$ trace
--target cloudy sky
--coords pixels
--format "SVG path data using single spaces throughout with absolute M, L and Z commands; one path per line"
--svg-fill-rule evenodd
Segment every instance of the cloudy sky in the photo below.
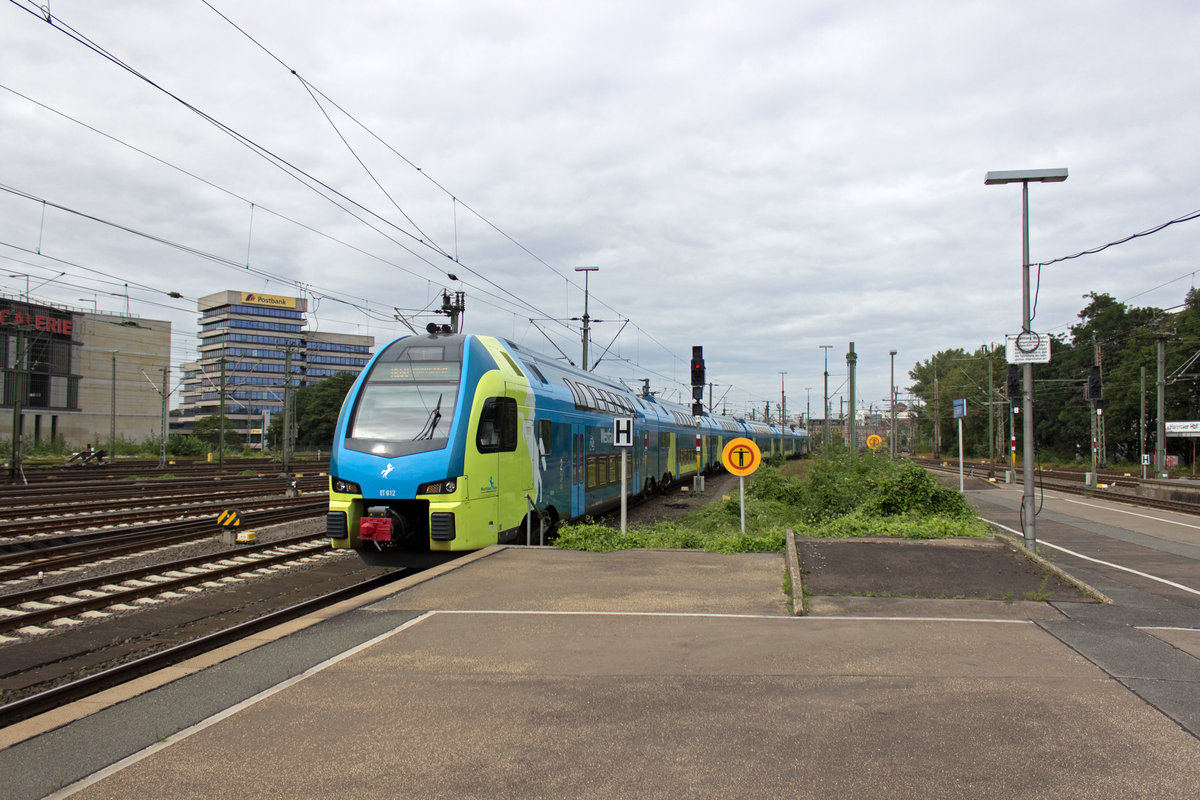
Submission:
M 820 411 L 824 353 L 829 352 L 830 394 L 845 396 L 849 342 L 858 354 L 858 405 L 886 403 L 891 349 L 902 394 L 909 368 L 940 350 L 996 342 L 1021 328 L 1021 187 L 983 185 L 988 170 L 1067 167 L 1069 181 L 1031 186 L 1031 261 L 1049 261 L 1140 232 L 1200 209 L 1200 6 L 1189 0 L 1057 2 L 733 0 L 562 2 L 456 0 L 347 4 L 292 0 L 52 0 L 50 24 L 36 2 L 2 0 L 0 12 L 0 292 L 48 302 L 172 321 L 175 365 L 195 356 L 196 298 L 227 288 L 308 297 L 310 329 L 372 334 L 380 344 L 405 331 L 392 311 L 435 306 L 443 289 L 466 291 L 466 328 L 580 360 L 579 323 L 585 294 L 578 266 L 599 266 L 589 278 L 594 358 L 617 337 L 597 371 L 631 381 L 645 377 L 667 397 L 684 390 L 692 345 L 704 345 L 710 380 L 733 412 L 777 402 L 784 382 L 790 410 Z M 1136 306 L 1173 307 L 1195 286 L 1200 219 L 1091 256 L 1041 269 L 1034 330 L 1061 334 L 1096 290 Z

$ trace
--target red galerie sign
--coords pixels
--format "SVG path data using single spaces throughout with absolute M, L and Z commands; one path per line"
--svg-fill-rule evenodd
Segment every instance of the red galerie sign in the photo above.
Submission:
M 42 331 L 69 336 L 73 333 L 73 320 L 69 318 L 62 318 L 40 315 L 6 309 L 0 309 L 0 326 L 13 327 L 21 327 L 33 330 Z

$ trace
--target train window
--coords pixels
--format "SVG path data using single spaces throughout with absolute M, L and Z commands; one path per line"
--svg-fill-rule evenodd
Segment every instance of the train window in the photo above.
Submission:
M 539 437 L 541 448 L 541 454 L 547 456 L 551 454 L 552 450 L 552 422 L 549 420 L 540 420 L 538 424 L 539 426 Z
M 594 489 L 597 485 L 597 468 L 596 461 L 597 457 L 590 455 L 586 457 L 586 489 Z
M 568 387 L 572 394 L 575 405 L 578 408 L 585 408 L 588 406 L 580 386 L 571 380 L 564 378 L 564 384 Z
M 516 374 L 523 378 L 526 377 L 516 363 L 507 352 L 501 351 L 501 354 Z
M 477 448 L 480 453 L 511 452 L 516 450 L 518 425 L 517 418 L 517 407 L 515 399 L 507 397 L 486 398 L 478 423 Z
M 531 363 L 527 363 L 528 370 L 543 384 L 548 384 L 548 382 L 537 366 Z
M 587 406 L 588 408 L 596 410 L 605 410 L 605 405 L 601 398 L 599 390 L 594 387 L 586 384 L 583 388 L 589 396 Z

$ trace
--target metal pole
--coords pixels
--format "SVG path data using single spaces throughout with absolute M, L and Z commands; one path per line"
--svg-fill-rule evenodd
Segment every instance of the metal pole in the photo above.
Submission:
M 1145 391 L 1146 371 L 1144 365 L 1140 367 L 1140 397 L 1139 432 L 1139 453 L 1141 465 L 1141 476 L 1144 481 L 1146 477 L 1145 438 Z
M 745 484 L 743 476 L 739 476 L 740 521 L 740 529 L 743 534 L 745 533 L 745 495 L 744 486 Z
M 621 534 L 625 536 L 627 527 L 627 446 L 621 449 L 621 495 L 620 512 Z
M 9 473 L 10 479 L 14 482 L 23 474 L 22 467 L 22 403 L 24 399 L 25 385 L 23 366 L 26 361 L 24 354 L 24 337 L 22 329 L 18 326 L 16 330 L 15 341 L 16 346 L 15 357 L 16 362 L 13 372 L 13 395 L 12 454 Z
M 163 367 L 162 396 L 162 405 L 160 431 L 160 451 L 159 468 L 166 467 L 167 439 L 168 397 L 168 379 L 169 367 Z
M 828 350 L 833 346 L 829 345 L 821 345 L 820 348 L 824 350 L 824 408 L 823 431 L 823 448 L 827 455 L 830 442 L 829 421 L 830 411 L 828 385 L 829 381 L 828 362 Z
M 1157 339 L 1157 383 L 1156 414 L 1157 418 L 1156 427 L 1156 446 L 1155 461 L 1156 477 L 1166 477 L 1165 428 L 1165 336 L 1160 334 Z
M 588 312 L 589 290 L 589 274 L 593 271 L 598 271 L 598 266 L 575 267 L 575 272 L 583 272 L 585 276 L 585 302 L 584 313 L 582 319 L 583 324 L 582 329 L 582 363 L 581 368 L 585 371 L 590 371 L 588 364 L 588 352 L 590 332 L 589 323 L 590 318 Z
M 218 473 L 223 472 L 223 459 L 225 424 L 226 369 L 224 351 L 222 350 L 220 365 L 219 412 L 218 459 Z
M 1023 494 L 1021 519 L 1025 547 L 1032 552 L 1036 551 L 1035 505 L 1034 488 L 1034 459 L 1033 382 L 1031 363 L 1024 363 L 1022 371 L 1023 457 Z M 1022 181 L 1022 331 L 1030 331 L 1030 267 L 1029 260 L 1028 181 Z
M 964 459 L 963 430 L 963 421 L 960 416 L 957 421 L 958 425 L 959 463 L 959 486 L 960 494 L 964 492 L 964 469 L 963 465 Z
M 116 399 L 116 351 L 112 351 L 112 358 L 111 396 L 110 401 L 110 428 L 109 463 L 115 462 L 116 453 L 115 440 L 115 421 Z
M 856 402 L 855 381 L 857 356 L 854 349 L 854 342 L 849 342 L 849 350 L 846 357 L 849 374 L 848 390 L 849 394 L 848 446 L 851 452 L 857 452 L 856 423 Z
M 988 391 L 987 395 L 988 399 L 989 425 L 989 475 L 993 473 L 995 461 L 995 433 L 994 410 L 994 380 L 993 376 L 994 368 L 994 362 L 992 358 L 992 350 L 989 346 L 988 353 Z
M 781 428 L 786 427 L 786 400 L 785 377 L 787 372 L 782 372 L 778 373 L 781 375 L 781 407 L 780 416 Z
M 890 372 L 889 395 L 890 417 L 890 455 L 894 460 L 897 455 L 896 416 L 895 408 L 896 398 L 894 374 L 894 359 L 897 352 L 896 350 L 889 351 L 890 359 Z
M 282 471 L 286 476 L 290 471 L 291 447 L 291 405 L 292 401 L 291 384 L 291 366 L 292 348 L 290 342 L 285 351 L 285 364 L 283 400 L 283 423 L 281 427 L 282 437 Z

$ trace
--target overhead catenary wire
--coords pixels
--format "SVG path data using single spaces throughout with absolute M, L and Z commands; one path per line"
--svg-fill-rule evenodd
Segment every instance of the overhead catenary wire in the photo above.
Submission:
M 451 199 L 453 209 L 460 205 L 489 227 L 560 278 L 568 285 L 580 289 L 566 274 L 561 272 L 444 186 L 434 178 L 325 93 L 298 73 L 295 69 L 225 14 L 217 9 L 209 0 L 201 0 L 205 5 L 303 84 L 310 95 L 318 95 L 385 148 L 396 156 Z M 668 348 L 635 323 L 632 323 L 634 328 L 647 335 L 649 339 L 669 354 L 675 357 Z M 618 310 L 597 298 L 598 304 L 620 315 Z M 361 164 L 361 160 L 338 130 L 339 136 Z M 458 262 L 456 241 L 454 260 Z M 321 112 L 334 124 L 322 107 Z M 313 96 L 313 100 L 320 108 L 320 102 Z
M 174 94 L 158 84 L 82 33 L 63 22 L 60 18 L 51 16 L 29 2 L 23 4 L 17 0 L 10 0 L 11 3 L 44 21 L 60 32 L 171 98 L 234 139 L 254 153 L 336 205 L 343 210 L 354 215 L 356 219 L 380 233 L 379 228 L 352 210 L 359 209 L 366 215 L 413 240 L 416 246 L 426 247 L 441 256 L 451 260 L 505 297 L 508 303 L 544 314 L 523 297 L 508 290 L 468 265 L 463 265 L 457 260 L 457 253 L 451 254 L 436 244 L 405 214 L 406 219 L 417 233 L 395 225 L 363 205 L 355 201 L 331 186 L 315 178 L 294 164 L 276 154 Z M 459 204 L 483 221 L 494 230 L 570 284 L 570 281 L 553 267 L 458 197 L 448 191 L 439 183 L 418 167 L 411 165 L 434 185 L 447 194 L 456 210 Z M 289 68 L 292 73 L 303 83 L 315 102 L 332 125 L 338 129 L 321 102 L 322 98 L 340 112 L 346 114 L 345 110 Z M 631 326 L 640 333 L 646 333 L 647 339 L 673 358 L 678 363 L 682 363 L 680 359 L 658 339 L 647 332 L 635 323 Z M 339 299 L 338 302 L 345 303 L 361 311 L 367 319 L 373 318 L 369 308 L 363 310 L 363 306 Z M 410 247 L 389 236 L 390 240 L 416 255 Z M 438 270 L 437 265 L 428 259 L 417 256 L 429 266 Z M 350 114 L 345 115 L 365 130 L 371 132 Z M 268 279 L 280 280 L 279 276 L 258 273 Z M 615 311 L 613 307 L 597 298 L 598 304 Z M 205 258 L 212 254 L 192 253 Z M 257 209 L 262 207 L 242 198 Z M 162 243 L 179 246 L 165 239 Z M 248 268 L 248 264 L 238 264 L 243 268 Z M 338 202 L 337 198 L 344 200 L 345 204 Z M 564 328 L 569 327 L 560 322 Z M 365 170 L 367 165 L 361 164 Z M 389 146 L 392 151 L 399 153 Z M 211 8 L 211 4 L 205 3 Z
M 423 238 L 399 226 L 304 170 L 170 91 L 74 29 L 59 17 L 49 18 L 30 8 L 22 9 L 47 22 L 52 27 L 170 98 L 217 128 L 254 153 L 316 193 L 344 210 L 349 211 L 333 198 L 339 198 L 401 234 L 451 260 L 448 254 Z M 523 306 L 538 314 L 545 314 L 525 299 L 501 286 L 466 264 L 454 262 L 460 268 L 468 271 L 498 291 L 508 296 L 518 305 Z M 8 0 L 13 4 L 21 7 L 19 0 Z M 402 243 L 388 237 L 398 245 L 404 247 Z M 361 223 L 365 221 L 355 215 Z

